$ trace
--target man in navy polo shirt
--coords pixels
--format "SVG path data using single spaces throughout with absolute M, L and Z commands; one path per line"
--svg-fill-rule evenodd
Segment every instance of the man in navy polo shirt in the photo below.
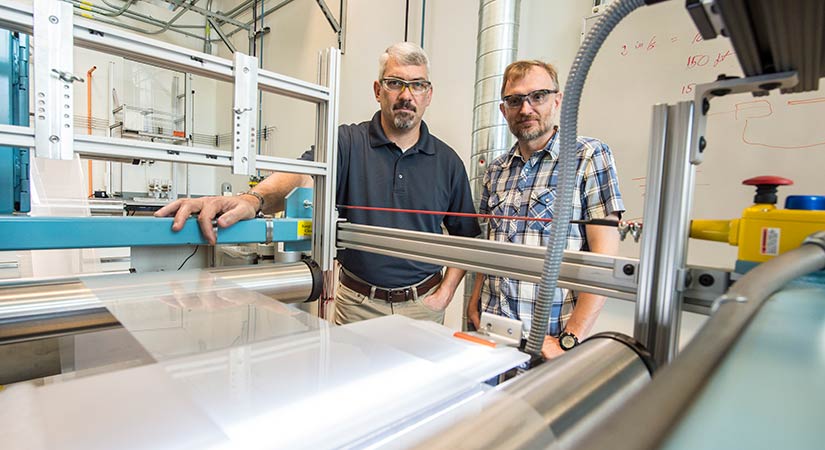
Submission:
M 429 61 L 425 52 L 414 43 L 404 42 L 389 47 L 379 58 L 379 78 L 374 83 L 374 95 L 381 108 L 369 121 L 339 127 L 336 202 L 340 205 L 382 207 L 454 212 L 475 212 L 464 164 L 453 149 L 430 133 L 421 118 L 432 100 L 433 90 L 429 78 Z M 444 312 L 464 274 L 464 270 L 449 268 L 442 274 L 440 266 L 353 250 L 342 250 L 337 254 L 342 270 L 336 296 L 335 322 L 341 324 L 392 314 L 401 314 L 413 318 L 443 322 Z M 274 173 L 249 192 L 235 197 L 208 197 L 178 200 L 157 211 L 156 216 L 176 215 L 172 229 L 178 232 L 189 215 L 199 212 L 199 222 L 203 235 L 212 243 L 216 242 L 211 220 L 221 213 L 216 224 L 224 229 L 240 220 L 253 218 L 259 210 L 268 213 L 283 210 L 283 198 L 296 186 L 312 186 L 312 178 L 306 175 Z M 353 223 L 437 233 L 442 233 L 442 226 L 452 235 L 475 237 L 481 233 L 476 219 L 450 216 L 343 209 L 340 216 Z M 302 158 L 313 159 L 309 152 Z

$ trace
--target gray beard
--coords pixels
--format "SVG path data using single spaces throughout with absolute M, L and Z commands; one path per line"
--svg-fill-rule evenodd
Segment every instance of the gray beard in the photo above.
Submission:
M 402 113 L 400 114 L 396 114 L 394 118 L 393 122 L 396 128 L 400 130 L 404 130 L 412 128 L 414 121 L 414 117 L 412 114 Z
M 518 140 L 525 141 L 531 141 L 536 139 L 547 133 L 547 131 L 553 128 L 554 124 L 550 123 L 545 126 L 545 124 L 540 124 L 540 126 L 532 130 L 528 130 L 522 129 L 515 130 L 511 127 L 511 132 L 516 136 Z

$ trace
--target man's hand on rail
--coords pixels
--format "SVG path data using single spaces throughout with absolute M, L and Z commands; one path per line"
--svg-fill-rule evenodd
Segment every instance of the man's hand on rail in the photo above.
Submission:
M 217 224 L 218 228 L 226 228 L 242 220 L 254 218 L 259 204 L 258 200 L 254 196 L 248 195 L 239 196 L 223 196 L 205 197 L 190 199 L 179 199 L 165 206 L 153 214 L 157 217 L 164 217 L 174 215 L 172 230 L 179 231 L 183 228 L 185 221 L 193 214 L 198 214 L 198 221 L 201 232 L 205 239 L 213 246 L 216 242 L 216 235 L 211 221 L 217 217 Z
M 550 360 L 560 356 L 566 352 L 561 348 L 559 343 L 558 338 L 551 336 L 545 336 L 544 342 L 541 351 L 542 355 L 546 360 Z

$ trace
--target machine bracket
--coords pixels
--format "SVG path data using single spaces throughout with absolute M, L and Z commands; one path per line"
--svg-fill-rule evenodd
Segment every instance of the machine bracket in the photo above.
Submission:
M 232 173 L 238 175 L 254 175 L 256 164 L 257 140 L 257 99 L 258 95 L 257 85 L 258 63 L 257 58 L 235 51 L 233 69 L 235 80 L 234 87 L 233 130 Z
M 703 154 L 708 144 L 705 135 L 707 117 L 710 107 L 710 98 L 719 97 L 726 95 L 747 92 L 753 92 L 757 95 L 767 95 L 769 90 L 790 88 L 798 84 L 798 74 L 794 71 L 786 72 L 742 78 L 727 78 L 721 75 L 719 80 L 711 83 L 698 84 L 695 89 L 695 93 L 693 113 L 693 136 L 691 140 L 690 157 L 690 163 L 696 165 L 701 164 L 704 158 Z
M 35 123 L 35 155 L 42 158 L 69 160 L 73 159 L 73 81 L 84 81 L 73 74 L 73 13 L 71 4 L 49 0 L 34 0 L 34 39 L 37 45 L 37 50 L 34 54 L 34 78 L 35 89 L 33 106 Z

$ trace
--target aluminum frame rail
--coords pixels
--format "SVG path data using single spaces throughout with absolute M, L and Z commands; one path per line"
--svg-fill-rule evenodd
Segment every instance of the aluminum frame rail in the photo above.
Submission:
M 540 279 L 545 248 L 501 242 L 355 224 L 342 221 L 337 224 L 337 245 L 339 249 L 353 249 L 413 260 L 426 262 L 534 282 Z M 639 273 L 639 259 L 613 256 L 586 252 L 566 251 L 562 265 L 559 287 L 597 294 L 628 301 L 636 301 Z M 679 289 L 683 296 L 682 310 L 698 314 L 709 315 L 714 300 L 725 292 L 739 275 L 718 267 L 686 267 L 684 279 L 684 287 Z
M 478 272 L 536 282 L 540 280 L 545 248 L 477 239 L 363 225 L 342 222 L 338 224 L 337 243 L 339 248 L 366 251 L 374 253 L 453 267 Z M 635 300 L 637 286 L 635 276 L 637 260 L 629 258 L 609 256 L 586 252 L 565 251 L 558 286 L 564 288 L 627 300 Z
M 316 176 L 317 193 L 314 203 L 314 223 L 325 224 L 313 237 L 314 256 L 324 270 L 332 269 L 335 250 L 332 246 L 335 217 L 333 191 L 336 184 L 335 166 L 337 139 L 338 95 L 340 76 L 340 51 L 332 47 L 320 56 L 319 77 L 326 85 L 314 84 L 265 70 L 252 70 L 257 64 L 257 59 L 236 54 L 234 61 L 140 36 L 88 19 L 73 17 L 70 4 L 49 0 L 35 0 L 31 5 L 9 0 L 0 4 L 0 27 L 35 36 L 35 42 L 46 43 L 35 66 L 35 127 L 0 126 L 0 145 L 34 148 L 37 156 L 58 159 L 72 159 L 76 153 L 83 158 L 113 160 L 149 159 L 159 161 L 231 167 L 235 173 L 250 174 L 257 170 L 281 171 Z M 71 55 L 74 44 L 80 47 L 129 58 L 140 62 L 236 84 L 233 131 L 238 138 L 231 152 L 178 145 L 130 141 L 125 139 L 89 136 L 74 136 L 71 118 L 73 82 L 81 79 L 73 75 L 73 60 L 59 55 Z M 249 104 L 259 90 L 315 103 L 317 108 L 316 161 L 312 162 L 256 155 L 250 148 L 256 141 L 257 109 Z

